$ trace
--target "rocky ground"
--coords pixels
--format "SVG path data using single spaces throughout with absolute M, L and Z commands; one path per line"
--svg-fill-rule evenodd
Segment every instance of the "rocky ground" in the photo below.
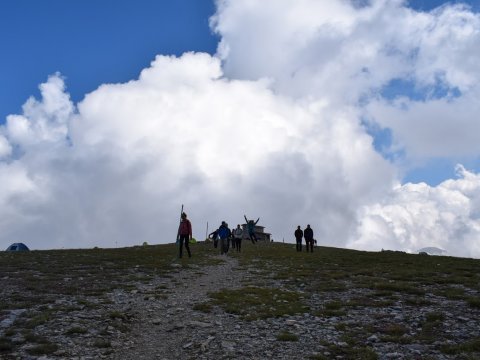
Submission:
M 408 296 L 398 297 L 393 301 L 385 302 L 373 297 L 370 289 L 349 286 L 349 280 L 342 279 L 342 292 L 305 292 L 305 284 L 297 282 L 294 288 L 281 279 L 259 279 L 260 274 L 251 267 L 239 265 L 236 257 L 215 255 L 212 265 L 184 267 L 173 261 L 169 275 L 153 276 L 129 289 L 117 289 L 109 293 L 106 300 L 84 302 L 72 295 L 56 299 L 52 307 L 65 309 L 63 315 L 31 325 L 31 332 L 12 331 L 15 323 L 18 328 L 28 309 L 3 310 L 0 314 L 0 335 L 4 340 L 0 359 L 253 359 L 480 359 L 480 309 L 475 306 L 468 306 L 465 301 L 435 295 L 435 291 L 427 290 L 420 300 Z M 240 313 L 228 312 L 219 303 L 212 303 L 209 294 L 225 289 L 239 289 L 258 285 L 260 280 L 266 286 L 299 294 L 301 300 L 311 310 L 290 315 L 250 319 Z M 52 351 L 41 351 L 41 344 L 55 346 Z M 32 352 L 32 335 L 40 350 Z M 445 351 L 445 346 L 450 344 L 456 351 Z M 46 308 L 33 310 L 41 316 Z M 342 304 L 349 303 L 349 309 L 345 312 Z M 476 291 L 469 289 L 473 296 L 479 296 Z M 29 308 L 29 319 L 35 318 Z M 9 352 L 8 344 L 14 344 Z
M 437 348 L 445 343 L 441 338 L 429 345 L 407 341 L 411 337 L 422 331 L 426 314 L 442 314 L 442 328 L 458 341 L 480 335 L 479 310 L 469 310 L 454 301 L 437 301 L 432 294 L 432 306 L 424 308 L 420 314 L 415 305 L 408 306 L 401 302 L 385 308 L 359 307 L 345 316 L 318 317 L 307 313 L 262 320 L 246 321 L 217 307 L 208 313 L 193 310 L 194 305 L 208 300 L 207 292 L 214 292 L 224 288 L 240 288 L 243 282 L 254 279 L 256 273 L 237 268 L 237 260 L 225 256 L 226 264 L 201 269 L 205 273 L 197 277 L 190 271 L 178 271 L 172 286 L 166 283 L 171 292 L 166 301 L 152 302 L 139 297 L 124 299 L 134 310 L 137 321 L 126 347 L 117 350 L 113 358 L 120 359 L 284 359 L 374 358 L 376 353 L 379 359 L 447 359 L 468 358 L 457 355 L 448 356 Z M 345 356 L 332 354 L 326 344 L 333 344 L 339 348 L 351 346 L 342 338 L 345 331 L 362 333 L 365 324 L 379 328 L 386 327 L 391 329 L 389 333 L 393 337 L 400 331 L 405 341 L 386 342 L 380 339 L 386 331 L 381 331 L 368 337 L 365 344 L 372 351 L 347 352 Z M 299 337 L 294 341 L 278 341 L 277 334 L 288 333 Z M 358 291 L 342 292 L 343 301 L 363 295 Z M 308 300 L 313 303 L 327 303 L 329 299 L 319 294 Z M 275 286 L 282 286 L 280 281 Z

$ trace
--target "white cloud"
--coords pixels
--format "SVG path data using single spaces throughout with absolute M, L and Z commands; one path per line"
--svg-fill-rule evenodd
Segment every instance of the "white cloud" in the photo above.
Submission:
M 440 82 L 449 87 L 455 87 L 464 93 L 473 87 L 477 87 L 480 79 L 480 65 L 477 60 L 480 49 L 480 14 L 472 12 L 469 8 L 462 4 L 446 5 L 435 10 L 431 13 L 422 15 L 423 21 L 417 25 L 417 53 L 413 62 L 415 76 L 420 85 L 431 85 Z
M 405 2 L 377 0 L 362 8 L 349 1 L 257 1 L 220 1 L 212 25 L 221 38 L 218 57 L 191 52 L 179 57 L 158 56 L 139 78 L 123 84 L 102 85 L 75 106 L 70 100 L 60 74 L 53 75 L 41 87 L 41 100 L 28 99 L 21 115 L 11 115 L 0 131 L 0 182 L 8 185 L 0 189 L 0 239 L 5 248 L 13 241 L 23 241 L 33 248 L 108 246 L 174 242 L 180 206 L 185 203 L 197 238 L 203 238 L 207 220 L 212 228 L 224 219 L 232 225 L 242 222 L 243 214 L 261 220 L 276 240 L 292 241 L 295 226 L 311 223 L 320 244 L 372 249 L 395 248 L 414 250 L 423 246 L 437 246 L 452 251 L 457 240 L 466 248 L 460 255 L 480 256 L 474 240 L 478 233 L 478 175 L 462 170 L 462 178 L 432 188 L 424 184 L 396 185 L 396 168 L 373 149 L 372 140 L 360 122 L 366 113 L 376 122 L 393 130 L 397 145 L 413 156 L 450 155 L 448 151 L 441 152 L 439 136 L 455 129 L 451 115 L 474 103 L 476 67 L 466 44 L 476 42 L 476 16 L 463 7 L 444 7 L 432 13 L 418 13 L 404 6 Z M 461 89 L 463 95 L 457 99 L 433 99 L 420 103 L 405 100 L 402 106 L 382 100 L 378 91 L 395 78 L 406 78 L 419 86 L 443 86 Z M 458 145 L 463 133 L 477 129 L 465 111 L 459 131 L 447 147 Z M 412 132 L 411 128 L 433 114 L 442 115 L 436 134 L 427 133 L 429 121 Z M 453 51 L 463 53 L 457 58 L 442 48 L 454 38 L 457 43 Z M 466 142 L 457 153 L 469 155 L 477 144 Z M 445 31 L 455 24 L 453 35 Z M 435 67 L 427 66 L 435 59 Z
M 369 250 L 379 250 L 379 244 L 388 249 L 415 252 L 424 247 L 434 246 L 446 250 L 448 255 L 471 257 L 480 257 L 480 245 L 478 241 L 480 237 L 480 175 L 472 173 L 458 166 L 459 179 L 446 181 L 433 188 L 424 183 L 399 185 L 392 190 L 381 202 L 369 205 L 361 209 L 359 218 L 360 222 L 357 236 L 353 237 L 347 246 Z
M 407 161 L 414 161 L 437 157 L 459 159 L 477 157 L 480 149 L 475 134 L 480 131 L 480 127 L 476 115 L 479 109 L 478 103 L 480 74 L 480 66 L 477 60 L 480 50 L 480 15 L 472 12 L 463 5 L 443 6 L 428 14 L 421 14 L 422 21 L 415 24 L 417 40 L 411 42 L 410 47 L 414 52 L 408 78 L 417 87 L 417 91 L 423 91 L 424 99 L 413 99 L 405 97 L 399 97 L 393 100 L 375 99 L 368 107 L 368 115 L 381 126 L 392 130 L 393 138 L 393 150 L 401 149 L 405 151 Z
M 273 93 L 265 81 L 240 81 L 223 78 L 219 60 L 206 54 L 186 54 L 179 58 L 159 56 L 138 80 L 123 84 L 103 85 L 78 104 L 78 114 L 65 110 L 60 117 L 57 106 L 46 110 L 45 101 L 28 100 L 39 110 L 11 118 L 5 130 L 11 142 L 19 146 L 21 155 L 3 166 L 17 166 L 26 170 L 26 178 L 35 185 L 34 194 L 27 194 L 7 205 L 5 211 L 14 208 L 36 215 L 26 223 L 16 223 L 1 231 L 4 239 L 15 236 L 25 239 L 34 247 L 113 245 L 113 241 L 123 245 L 173 241 L 179 205 L 185 203 L 194 223 L 197 237 L 201 237 L 207 220 L 216 224 L 223 219 L 233 223 L 241 222 L 244 214 L 260 218 L 277 240 L 284 237 L 289 241 L 294 224 L 322 222 L 316 231 L 325 243 L 344 242 L 354 229 L 352 220 L 357 206 L 387 187 L 393 170 L 372 148 L 371 139 L 358 124 L 355 111 L 346 108 L 335 112 L 318 102 L 296 101 Z M 61 78 L 53 76 L 42 87 L 42 95 L 54 85 L 63 89 Z M 55 135 L 58 127 L 70 129 L 63 137 L 50 136 L 38 130 L 38 123 Z M 40 138 L 44 141 L 31 152 L 30 147 Z M 69 97 L 60 91 L 58 104 Z M 18 132 L 13 124 L 23 124 Z M 369 175 L 377 173 L 375 180 Z
M 212 22 L 215 30 L 222 36 L 218 54 L 225 59 L 225 74 L 232 77 L 250 79 L 265 77 L 273 78 L 275 90 L 291 95 L 303 97 L 319 97 L 342 103 L 358 101 L 359 97 L 387 83 L 391 78 L 403 76 L 408 72 L 411 52 L 416 45 L 415 33 L 419 28 L 415 24 L 421 16 L 402 6 L 403 1 L 372 1 L 371 6 L 355 7 L 353 2 L 345 1 L 320 2 L 312 0 L 293 1 L 283 0 L 266 0 L 261 2 L 251 1 L 240 2 L 230 1 L 219 1 L 219 10 Z
M 379 100 L 371 103 L 368 107 L 368 114 L 383 127 L 391 129 L 394 136 L 393 148 L 405 149 L 408 159 L 427 159 L 431 157 L 455 158 L 464 157 L 473 157 L 478 155 L 480 151 L 480 144 L 476 135 L 480 132 L 480 124 L 476 117 L 480 110 L 478 99 L 479 91 L 474 91 L 457 98 L 448 98 L 432 99 L 428 101 L 413 101 L 406 98 L 399 98 L 394 101 Z
M 11 155 L 12 150 L 11 146 L 8 141 L 4 136 L 0 134 L 0 159 L 7 157 L 7 156 Z
M 11 142 L 27 150 L 31 147 L 44 143 L 54 143 L 65 140 L 68 132 L 67 123 L 74 110 L 74 107 L 65 91 L 65 87 L 63 79 L 57 74 L 48 78 L 48 82 L 40 85 L 40 89 L 43 101 L 39 102 L 32 97 L 23 105 L 23 115 L 9 115 L 7 118 L 7 124 L 4 132 Z
M 463 5 L 444 5 L 429 13 L 416 12 L 406 7 L 404 1 L 373 0 L 368 7 L 355 8 L 355 2 L 343 1 L 322 2 L 307 0 L 293 2 L 286 0 L 266 0 L 261 2 L 251 1 L 240 2 L 220 1 L 219 11 L 213 22 L 214 28 L 223 37 L 218 53 L 224 57 L 226 76 L 248 79 L 271 78 L 275 91 L 298 97 L 319 98 L 336 107 L 370 101 L 379 97 L 378 91 L 395 79 L 403 79 L 426 94 L 426 100 L 399 99 L 392 103 L 382 100 L 374 101 L 366 115 L 381 126 L 393 130 L 395 149 L 402 148 L 411 160 L 432 156 L 454 157 L 461 156 L 477 156 L 478 146 L 474 134 L 478 132 L 477 114 L 480 73 L 480 64 L 477 60 L 480 53 L 480 16 Z M 446 96 L 437 100 L 434 92 L 440 88 Z M 451 100 L 456 90 L 462 92 L 460 98 Z

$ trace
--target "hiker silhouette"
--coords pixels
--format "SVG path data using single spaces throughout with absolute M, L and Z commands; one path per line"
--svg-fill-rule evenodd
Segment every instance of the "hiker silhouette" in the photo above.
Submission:
M 229 238 L 231 234 L 231 232 L 229 228 L 228 229 L 228 224 L 224 221 L 222 221 L 221 225 L 218 230 L 219 242 L 220 246 L 221 254 L 227 254 L 229 247 Z
M 248 220 L 245 214 L 244 216 L 247 226 L 248 235 L 253 244 L 255 244 L 258 240 L 255 234 L 255 225 L 258 223 L 259 219 L 259 217 L 255 222 L 252 220 Z
M 306 230 L 305 228 L 304 231 L 304 236 L 306 243 L 306 250 L 308 253 L 310 249 L 311 252 L 313 252 L 313 248 L 314 238 L 313 230 L 308 223 Z
M 304 234 L 299 224 L 297 228 L 294 233 L 294 234 L 296 241 L 296 250 L 301 252 L 302 250 L 302 239 Z
M 192 236 L 192 229 L 191 222 L 187 219 L 187 215 L 184 211 L 181 215 L 181 219 L 178 230 L 177 237 L 177 241 L 179 241 L 179 258 L 182 258 L 183 245 L 185 245 L 185 247 L 188 253 L 188 256 L 191 257 L 191 254 L 189 246 L 189 241 L 191 240 Z

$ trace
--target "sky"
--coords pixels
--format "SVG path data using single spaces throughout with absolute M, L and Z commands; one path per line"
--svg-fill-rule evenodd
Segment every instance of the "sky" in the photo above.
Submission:
M 101 1 L 20 0 L 0 2 L 0 247 L 22 241 L 34 249 L 107 247 L 174 242 L 182 203 L 193 224 L 195 238 L 204 239 L 208 222 L 210 231 L 225 219 L 232 227 L 243 221 L 243 215 L 259 220 L 276 241 L 292 242 L 295 226 L 310 224 L 320 245 L 376 251 L 386 249 L 415 252 L 424 247 L 439 247 L 452 256 L 480 257 L 480 151 L 478 114 L 480 89 L 480 1 L 318 0 L 249 0 Z

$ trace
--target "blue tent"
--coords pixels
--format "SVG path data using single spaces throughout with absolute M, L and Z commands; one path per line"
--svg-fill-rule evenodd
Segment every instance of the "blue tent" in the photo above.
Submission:
M 5 250 L 8 251 L 29 251 L 29 249 L 25 244 L 21 243 L 13 243 Z

